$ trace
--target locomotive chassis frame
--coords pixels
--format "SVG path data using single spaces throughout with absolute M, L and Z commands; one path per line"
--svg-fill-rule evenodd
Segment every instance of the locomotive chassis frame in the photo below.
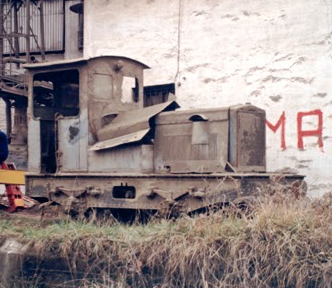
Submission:
M 83 213 L 90 209 L 117 209 L 154 210 L 167 214 L 190 213 L 200 209 L 220 204 L 232 202 L 236 199 L 244 199 L 248 197 L 256 197 L 268 194 L 273 190 L 284 190 L 291 193 L 297 197 L 306 191 L 304 176 L 291 174 L 267 173 L 233 173 L 195 174 L 137 174 L 81 173 L 77 174 L 73 173 L 49 174 L 35 174 L 29 173 L 26 177 L 26 185 L 30 192 L 30 196 L 36 199 L 47 199 L 64 207 L 67 212 L 72 211 Z

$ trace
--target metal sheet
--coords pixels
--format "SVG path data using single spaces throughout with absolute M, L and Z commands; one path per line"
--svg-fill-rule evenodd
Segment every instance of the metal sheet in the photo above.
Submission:
M 40 125 L 40 121 L 32 119 L 30 115 L 28 125 L 28 137 L 29 141 L 28 150 L 29 159 L 28 164 L 28 170 L 32 172 L 40 172 L 41 154 L 41 147 L 40 142 L 41 144 Z
M 133 144 L 119 146 L 108 149 L 104 149 L 97 151 L 88 151 L 88 159 L 89 163 L 88 167 L 90 173 L 107 173 L 111 172 L 118 173 L 153 173 L 153 145 L 144 145 L 132 143 Z
M 4 184 L 21 185 L 25 185 L 25 171 L 17 170 L 0 170 L 0 184 Z
M 159 115 L 156 119 L 156 125 L 172 124 L 176 124 L 191 123 L 196 121 L 192 121 L 198 116 L 201 116 L 205 122 L 207 119 L 209 122 L 229 120 L 229 108 L 222 107 L 220 108 L 208 108 L 192 110 L 182 110 L 180 114 L 178 111 L 169 112 Z
M 82 135 L 82 128 L 81 121 L 75 117 L 71 119 L 60 119 L 58 123 L 58 130 L 59 128 L 58 135 L 62 137 L 58 139 L 60 163 L 61 167 L 57 167 L 62 171 L 77 171 L 81 169 L 80 160 L 80 147 Z
M 175 101 L 170 101 L 172 102 L 168 102 L 144 108 L 120 113 L 112 122 L 103 128 L 97 133 L 99 142 L 104 140 L 113 139 L 125 135 L 137 132 L 142 130 L 149 129 L 149 121 L 151 118 L 164 111 L 173 110 L 180 107 Z
M 118 146 L 124 144 L 130 143 L 142 140 L 143 137 L 149 132 L 150 128 L 135 132 L 125 135 L 115 138 L 99 142 L 93 146 L 88 150 L 93 151 L 94 151 L 106 149 Z
M 229 161 L 232 166 L 239 172 L 249 171 L 264 172 L 266 171 L 265 142 L 265 111 L 249 104 L 244 105 L 238 105 L 230 108 L 230 134 Z
M 228 140 L 229 136 L 228 131 L 228 110 L 222 109 L 218 110 L 214 109 L 201 109 L 194 111 L 182 111 L 161 113 L 156 119 L 156 135 L 154 145 L 154 168 L 156 172 L 166 173 L 162 171 L 166 171 L 172 173 L 202 173 L 223 172 L 228 160 Z M 204 115 L 204 118 L 210 120 L 199 122 L 192 122 L 190 119 L 198 115 Z

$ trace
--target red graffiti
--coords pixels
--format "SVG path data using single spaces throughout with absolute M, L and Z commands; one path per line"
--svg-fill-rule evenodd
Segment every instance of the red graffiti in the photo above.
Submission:
M 318 144 L 321 149 L 323 146 L 322 131 L 323 133 L 323 114 L 321 110 L 317 109 L 312 111 L 306 112 L 299 112 L 297 116 L 298 134 L 298 148 L 300 149 L 304 149 L 303 140 L 304 137 L 317 136 L 318 138 Z M 302 127 L 302 123 L 303 117 L 307 117 L 305 116 L 317 116 L 318 118 L 318 125 L 317 129 L 311 130 L 303 130 Z
M 278 121 L 275 125 L 271 124 L 267 119 L 266 122 L 267 126 L 275 133 L 280 127 L 281 125 L 281 147 L 284 151 L 286 148 L 285 131 L 285 123 L 286 121 L 285 112 L 283 112 L 280 117 Z
M 298 112 L 297 115 L 297 145 L 298 149 L 304 149 L 304 137 L 318 137 L 318 141 L 317 141 L 319 148 L 323 148 L 323 112 L 318 109 L 306 112 Z M 281 137 L 281 147 L 284 151 L 287 147 L 285 138 L 286 116 L 284 110 L 280 117 L 274 126 L 270 121 L 266 120 L 266 126 L 270 129 L 275 133 L 280 129 Z M 308 116 L 317 116 L 317 129 L 307 130 L 303 130 L 303 119 Z

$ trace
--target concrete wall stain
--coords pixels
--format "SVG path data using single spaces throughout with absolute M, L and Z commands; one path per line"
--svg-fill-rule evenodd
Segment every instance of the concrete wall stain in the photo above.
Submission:
M 279 102 L 282 98 L 282 96 L 280 95 L 277 95 L 273 96 L 268 97 L 274 102 Z

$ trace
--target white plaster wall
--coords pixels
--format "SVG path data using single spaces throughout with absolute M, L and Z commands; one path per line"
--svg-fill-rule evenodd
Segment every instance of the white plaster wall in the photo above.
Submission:
M 217 0 L 85 0 L 85 44 L 84 53 L 86 57 L 102 55 L 124 55 L 146 63 L 153 69 L 145 72 L 147 85 L 175 82 L 177 86 L 177 97 L 181 106 L 187 108 L 221 106 L 249 102 L 267 110 L 267 120 L 275 125 L 280 117 L 285 112 L 285 137 L 286 149 L 281 148 L 281 128 L 274 133 L 267 127 L 267 154 L 268 170 L 273 171 L 280 170 L 291 171 L 306 174 L 310 194 L 315 196 L 331 190 L 330 186 L 332 170 L 332 38 L 332 2 L 321 0 L 252 0 L 223 1 Z M 297 117 L 299 112 L 314 111 L 323 115 L 322 134 L 323 147 L 318 147 L 318 136 L 304 137 L 304 150 L 298 147 L 298 128 Z M 318 116 L 304 116 L 303 121 L 303 130 L 318 130 Z

